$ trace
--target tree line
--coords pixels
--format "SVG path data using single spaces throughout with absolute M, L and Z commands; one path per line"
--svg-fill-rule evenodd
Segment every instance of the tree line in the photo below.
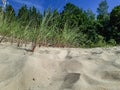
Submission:
M 50 9 L 46 10 L 42 15 L 35 7 L 31 7 L 29 8 L 25 5 L 20 8 L 17 15 L 15 12 L 15 11 L 11 5 L 8 5 L 5 12 L 3 17 L 6 22 L 11 23 L 16 22 L 20 24 L 19 28 L 24 29 L 28 28 L 29 30 L 27 31 L 31 31 L 30 30 L 35 33 L 34 34 L 32 40 L 36 41 L 38 40 L 40 44 L 41 43 L 49 43 L 56 46 L 58 45 L 62 46 L 87 47 L 94 47 L 110 45 L 119 45 L 120 43 L 120 5 L 114 7 L 110 13 L 108 11 L 109 6 L 106 0 L 102 0 L 102 2 L 98 5 L 97 12 L 99 14 L 95 15 L 90 9 L 88 10 L 84 10 L 75 5 L 71 3 L 67 3 L 64 7 L 64 11 L 60 12 L 56 9 L 57 10 L 51 11 Z M 42 34 L 44 33 L 44 37 L 46 36 L 46 39 L 44 40 L 40 39 L 43 38 L 37 33 Z M 16 32 L 19 33 L 19 32 L 20 31 Z M 39 41 L 38 38 L 38 36 L 39 37 Z M 45 31 L 46 29 L 46 32 L 44 32 Z

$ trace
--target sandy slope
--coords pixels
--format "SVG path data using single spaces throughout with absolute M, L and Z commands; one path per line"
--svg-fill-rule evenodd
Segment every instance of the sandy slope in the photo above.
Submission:
M 99 48 L 91 49 L 72 49 L 50 48 L 46 48 L 42 47 L 36 50 L 34 54 L 33 54 L 22 49 L 4 44 L 1 44 L 0 47 L 0 90 L 120 90 L 120 47 L 109 48 L 103 49 Z

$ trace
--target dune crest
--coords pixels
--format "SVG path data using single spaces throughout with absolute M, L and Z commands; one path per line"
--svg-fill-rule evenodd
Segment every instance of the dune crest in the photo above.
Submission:
M 35 52 L 33 54 L 24 50 L 13 46 L 0 44 L 0 90 L 120 90 L 120 47 L 106 48 L 97 48 L 87 49 L 75 48 L 77 49 L 69 48 L 47 48 L 43 47 L 37 48 Z

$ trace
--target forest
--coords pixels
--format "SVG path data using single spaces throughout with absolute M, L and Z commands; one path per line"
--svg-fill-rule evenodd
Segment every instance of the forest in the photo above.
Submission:
M 60 13 L 57 9 L 53 11 L 50 8 L 45 11 L 43 12 L 45 13 L 40 13 L 35 7 L 31 7 L 29 8 L 25 5 L 20 8 L 17 14 L 16 13 L 14 9 L 11 5 L 7 5 L 6 9 L 3 11 L 2 7 L 0 7 L 0 36 L 1 34 L 0 42 L 4 41 L 5 37 L 8 37 L 10 42 L 13 43 L 13 42 L 17 42 L 18 47 L 23 43 L 27 45 L 27 43 L 32 42 L 34 49 L 37 45 L 42 46 L 63 47 L 71 47 L 76 48 L 74 47 L 89 48 L 96 47 L 113 46 L 120 45 L 120 5 L 114 7 L 110 13 L 108 11 L 109 6 L 106 0 L 102 0 L 102 1 L 98 6 L 97 10 L 97 14 L 94 14 L 91 9 L 87 10 L 84 10 L 71 3 L 67 3 L 64 7 L 64 10 Z

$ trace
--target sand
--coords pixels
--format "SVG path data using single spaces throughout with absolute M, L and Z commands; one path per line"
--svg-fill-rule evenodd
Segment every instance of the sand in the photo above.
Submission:
M 25 47 L 19 48 L 15 47 L 17 46 L 7 44 L 3 43 L 5 44 L 0 44 L 0 90 L 120 90 L 120 47 L 104 48 L 94 48 L 90 49 L 74 48 L 53 48 L 41 47 L 36 49 L 34 53 L 28 52 L 23 48 Z

